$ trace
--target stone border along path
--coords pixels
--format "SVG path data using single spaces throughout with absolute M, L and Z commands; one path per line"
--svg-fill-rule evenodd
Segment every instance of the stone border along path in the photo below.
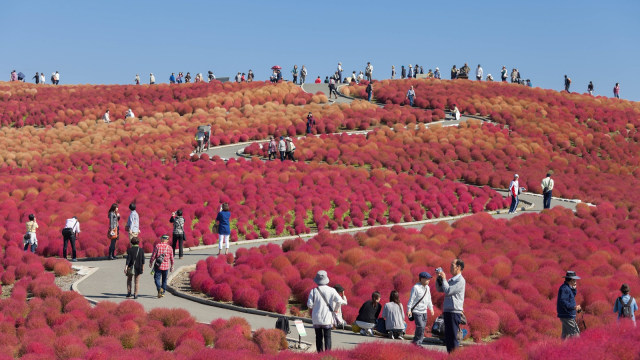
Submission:
M 172 288 L 162 299 L 158 299 L 154 283 L 148 265 L 148 253 L 144 273 L 141 277 L 138 300 L 147 311 L 156 308 L 186 308 L 197 321 L 208 323 L 217 318 L 228 319 L 232 317 L 244 317 L 253 329 L 264 328 L 274 328 L 276 314 L 271 314 L 255 309 L 241 309 L 232 305 L 206 301 L 198 301 Z M 124 274 L 124 261 L 120 258 L 115 261 L 100 259 L 82 259 L 74 266 L 82 271 L 86 275 L 72 285 L 72 290 L 82 294 L 92 303 L 107 300 L 118 303 L 126 300 L 126 278 Z M 172 280 L 181 269 L 186 269 L 216 253 L 217 244 L 186 249 L 183 260 L 176 259 L 176 271 L 168 277 Z M 394 341 L 379 337 L 365 337 L 347 330 L 333 330 L 332 335 L 333 349 L 350 349 L 361 343 L 377 340 Z M 245 241 L 231 242 L 231 253 L 240 248 L 252 248 L 268 243 L 280 245 L 286 240 L 299 237 L 309 238 L 317 234 L 312 234 Z M 217 155 L 223 158 L 238 157 L 238 151 L 244 149 L 247 145 L 257 141 L 219 146 L 206 151 L 210 156 Z M 520 208 L 522 213 L 540 212 L 542 208 L 542 194 L 523 193 L 519 198 L 526 206 Z M 397 225 L 420 229 L 424 224 L 444 221 L 451 223 L 467 214 L 453 217 L 440 218 L 407 223 L 388 224 L 384 226 Z M 552 206 L 562 206 L 575 210 L 578 201 L 553 197 Z M 302 90 L 314 93 L 320 90 L 328 95 L 328 86 L 324 84 L 305 84 Z M 307 336 L 302 340 L 312 344 L 312 349 L 315 349 L 315 334 L 311 325 L 307 319 L 305 325 Z M 504 210 L 489 212 L 493 217 L 508 219 L 519 214 L 509 214 Z M 338 230 L 333 233 L 354 233 L 368 230 L 370 226 Z M 427 348 L 444 351 L 443 345 L 425 345 Z M 485 118 L 463 116 L 460 122 L 475 118 L 485 121 L 491 121 Z M 337 102 L 349 102 L 353 100 L 341 94 Z M 446 123 L 452 127 L 460 123 L 452 120 Z M 297 334 L 292 323 L 292 331 L 290 337 L 295 338 Z M 503 189 L 494 189 L 506 196 L 508 192 Z M 431 126 L 442 121 L 424 125 Z M 430 325 L 434 319 L 430 319 Z

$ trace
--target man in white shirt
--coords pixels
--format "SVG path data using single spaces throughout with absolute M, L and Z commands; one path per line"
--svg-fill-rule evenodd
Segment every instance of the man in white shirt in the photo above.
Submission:
M 283 136 L 281 136 L 278 144 L 278 148 L 280 155 L 281 162 L 285 160 L 286 152 L 286 143 Z
M 510 184 L 509 189 L 509 193 L 512 198 L 512 201 L 510 207 L 509 213 L 516 213 L 516 211 L 519 201 L 518 196 L 521 192 L 522 191 L 526 190 L 523 186 L 523 188 L 519 187 L 519 175 L 515 174 L 513 179 Z
M 368 62 L 365 70 L 366 74 L 367 80 L 370 81 L 372 80 L 372 77 L 373 67 L 370 62 Z
M 155 84 L 155 75 L 154 77 L 153 73 L 150 73 L 150 84 Z
M 543 208 L 545 209 L 549 209 L 550 207 L 552 195 L 552 191 L 554 186 L 554 181 L 551 177 L 551 171 L 549 171 L 546 175 L 546 176 L 542 181 L 541 186 L 543 190 Z
M 66 258 L 67 250 L 67 243 L 70 241 L 72 250 L 72 262 L 77 261 L 76 256 L 76 240 L 78 235 L 80 231 L 80 226 L 76 216 L 75 216 L 66 220 L 65 226 L 62 231 L 63 239 L 63 258 L 67 259 Z
M 414 285 L 411 291 L 409 301 L 407 305 L 407 314 L 409 318 L 413 317 L 416 327 L 415 334 L 412 343 L 416 345 L 421 345 L 424 337 L 424 333 L 427 322 L 427 308 L 430 312 L 431 316 L 434 316 L 433 304 L 431 298 L 430 289 L 428 285 L 432 276 L 427 272 L 421 272 L 419 275 L 419 282 Z
M 483 74 L 483 70 L 480 64 L 478 64 L 476 71 L 476 77 L 478 81 L 481 81 L 482 79 Z
M 341 83 L 342 81 L 342 75 L 343 69 L 341 65 L 341 61 L 340 63 L 339 61 L 337 69 L 338 75 L 338 83 Z
M 58 85 L 59 84 L 60 76 L 60 75 L 58 71 L 56 71 L 54 76 L 55 80 L 55 85 Z
M 103 116 L 103 121 L 106 123 L 110 123 L 110 119 L 109 110 L 106 110 L 105 114 Z
M 131 239 L 139 236 L 140 232 L 139 223 L 139 216 L 136 210 L 136 203 L 132 203 L 128 206 L 131 212 L 126 225 L 125 230 L 129 232 L 129 238 Z

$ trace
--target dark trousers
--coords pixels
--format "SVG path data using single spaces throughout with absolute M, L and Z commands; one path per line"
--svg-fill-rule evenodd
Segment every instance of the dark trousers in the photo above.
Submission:
M 157 289 L 159 292 L 161 288 L 166 291 L 166 287 L 167 281 L 168 270 L 155 270 L 154 277 L 155 282 Z
M 66 260 L 67 252 L 67 245 L 69 241 L 71 243 L 72 255 L 72 259 L 76 259 L 76 237 L 75 233 L 71 233 L 65 232 L 63 234 L 63 256 Z
M 268 160 L 272 160 L 272 156 L 274 160 L 275 160 L 277 156 L 276 153 L 277 152 L 269 152 L 268 156 Z
M 319 328 L 315 328 L 316 340 L 316 348 L 318 353 L 323 352 L 321 351 L 331 350 L 331 329 Z M 324 342 L 324 350 L 323 347 L 323 340 Z
M 33 244 L 27 243 L 24 246 L 24 251 L 27 251 L 30 247 L 30 251 L 33 253 L 35 253 L 37 248 L 37 244 Z
M 445 343 L 448 353 L 451 353 L 455 348 L 459 346 L 457 335 L 459 330 L 461 314 L 449 312 L 444 312 L 443 316 L 445 331 Z
M 544 209 L 549 209 L 550 207 L 552 195 L 552 190 L 550 190 L 548 191 L 543 193 L 543 205 Z
M 297 75 L 293 75 L 293 83 L 296 84 L 297 84 Z
M 116 243 L 118 239 L 117 238 L 115 239 L 110 240 L 109 253 L 109 257 L 115 257 L 115 255 Z
M 285 160 L 286 153 L 284 152 L 286 151 L 280 151 L 280 160 L 283 161 Z
M 512 213 L 516 211 L 518 203 L 519 203 L 518 196 L 513 196 L 512 194 L 512 201 L 510 207 L 509 213 Z
M 294 152 L 295 151 L 291 151 L 286 153 L 286 157 L 288 160 L 295 161 Z
M 185 238 L 185 234 L 175 234 L 174 232 L 172 240 L 172 245 L 173 251 L 175 256 L 176 245 L 179 245 L 179 258 L 183 258 L 183 246 Z

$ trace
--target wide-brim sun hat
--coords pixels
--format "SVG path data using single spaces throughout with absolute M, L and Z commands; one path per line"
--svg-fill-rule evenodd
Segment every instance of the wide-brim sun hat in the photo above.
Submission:
M 578 276 L 577 276 L 575 271 L 567 271 L 565 276 L 563 277 L 566 279 L 582 279 Z
M 314 282 L 318 285 L 327 285 L 329 282 L 329 280 L 327 272 L 323 270 L 319 270 L 321 271 L 318 271 L 314 279 Z

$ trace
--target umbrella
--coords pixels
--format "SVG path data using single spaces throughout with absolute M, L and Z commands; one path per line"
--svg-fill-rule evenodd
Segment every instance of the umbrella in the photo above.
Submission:
M 275 70 L 279 70 L 282 68 L 280 66 L 276 65 L 271 68 L 271 69 Z

